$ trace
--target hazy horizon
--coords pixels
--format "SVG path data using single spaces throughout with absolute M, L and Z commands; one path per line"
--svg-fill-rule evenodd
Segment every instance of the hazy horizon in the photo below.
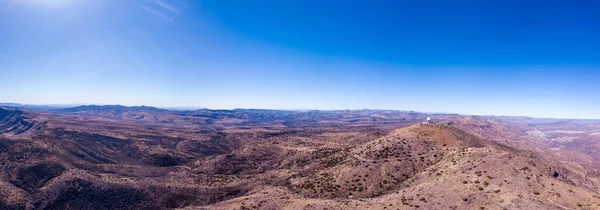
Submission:
M 50 1 L 28 0 L 0 0 L 0 90 L 0 101 L 28 104 L 119 104 L 128 106 L 183 107 L 202 107 L 213 109 L 254 108 L 288 110 L 308 109 L 331 110 L 364 109 L 397 110 L 484 115 L 582 119 L 599 119 L 600 93 L 600 27 L 599 2 L 545 1 L 456 1 L 352 1 L 220 1 L 142 0 L 122 1 L 64 0 Z
M 173 106 L 169 107 L 159 106 L 155 106 L 144 104 L 134 105 L 112 104 L 77 103 L 73 104 L 28 104 L 12 102 L 0 102 L 0 107 L 6 104 L 12 104 L 16 107 L 27 106 L 44 106 L 55 109 L 70 108 L 82 106 L 114 106 L 135 107 L 139 107 L 143 106 L 175 111 L 191 111 L 203 109 L 214 110 L 237 110 L 235 109 L 257 110 L 292 111 L 302 112 L 309 111 L 361 111 L 365 110 L 378 111 L 413 112 L 419 113 L 436 115 L 437 114 L 457 115 L 464 116 L 498 117 L 520 117 L 542 119 L 571 120 L 600 120 L 600 118 L 575 118 L 553 117 L 536 116 L 518 115 L 504 115 L 482 114 L 447 112 L 426 111 L 418 110 L 387 109 L 372 109 L 368 108 L 356 109 L 312 109 L 308 108 L 304 109 L 272 109 L 256 107 L 245 107 L 223 108 L 214 108 L 198 106 Z

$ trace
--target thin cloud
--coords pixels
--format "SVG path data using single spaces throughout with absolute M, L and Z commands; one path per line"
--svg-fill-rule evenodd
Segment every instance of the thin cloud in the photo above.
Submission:
M 161 1 L 162 0 L 155 0 L 154 2 L 158 5 L 167 10 L 180 14 L 182 14 L 179 10 L 170 5 L 166 3 Z
M 173 20 L 165 16 L 161 13 L 150 8 L 145 6 L 146 5 L 142 5 L 141 8 L 151 13 L 152 14 L 157 16 L 168 21 L 172 21 Z

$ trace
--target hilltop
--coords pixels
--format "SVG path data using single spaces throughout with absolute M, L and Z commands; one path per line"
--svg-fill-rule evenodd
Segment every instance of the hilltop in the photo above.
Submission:
M 338 151 L 310 160 L 312 164 L 302 167 L 302 173 L 292 175 L 287 179 L 289 186 L 273 186 L 254 191 L 249 195 L 215 205 L 202 207 L 209 209 L 240 209 L 256 207 L 267 209 L 345 209 L 349 208 L 366 209 L 403 209 L 412 208 L 435 209 L 561 209 L 600 208 L 600 198 L 598 192 L 598 171 L 573 164 L 566 164 L 541 155 L 504 146 L 494 142 L 480 139 L 452 126 L 438 125 L 414 125 L 409 127 L 396 130 L 390 134 L 370 141 L 364 144 Z

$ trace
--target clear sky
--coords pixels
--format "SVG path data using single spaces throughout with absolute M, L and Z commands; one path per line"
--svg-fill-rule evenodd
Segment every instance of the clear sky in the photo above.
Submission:
M 296 0 L 285 1 L 201 0 L 178 1 L 156 0 L 0 0 L 0 101 L 36 104 L 105 104 L 146 105 L 166 107 L 195 106 L 218 108 L 315 109 L 390 109 L 460 113 L 575 118 L 600 118 L 600 2 L 592 0 L 534 0 L 475 0 L 469 1 L 389 0 L 350 1 Z

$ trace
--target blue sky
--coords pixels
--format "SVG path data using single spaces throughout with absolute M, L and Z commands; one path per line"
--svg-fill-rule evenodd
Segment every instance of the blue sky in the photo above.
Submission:
M 36 104 L 103 104 L 148 105 L 165 107 L 196 106 L 213 108 L 318 109 L 392 109 L 471 114 L 483 114 L 573 118 L 600 118 L 600 38 L 600 4 L 590 0 L 573 1 L 483 0 L 471 1 L 360 1 L 266 1 L 210 0 L 186 1 L 147 0 L 0 0 L 0 101 Z

